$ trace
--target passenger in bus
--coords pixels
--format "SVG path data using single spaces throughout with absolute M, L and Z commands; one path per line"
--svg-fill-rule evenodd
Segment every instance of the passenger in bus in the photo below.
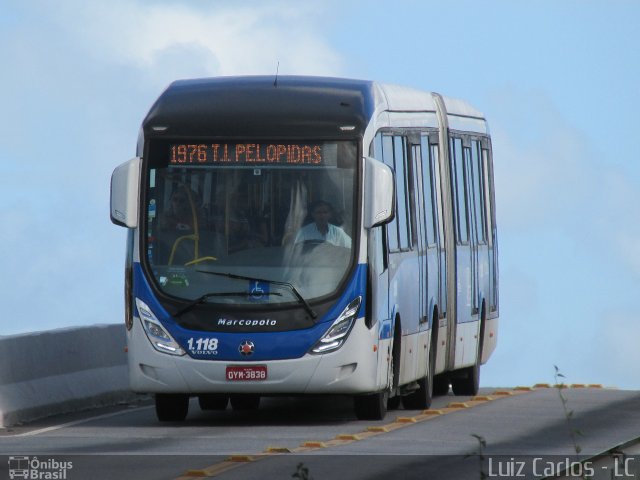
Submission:
M 346 234 L 342 228 L 330 222 L 335 220 L 335 211 L 333 207 L 330 203 L 323 200 L 319 200 L 311 204 L 309 210 L 314 221 L 302 227 L 298 232 L 295 239 L 295 243 L 307 242 L 308 241 L 327 242 L 336 246 L 351 248 L 351 238 Z

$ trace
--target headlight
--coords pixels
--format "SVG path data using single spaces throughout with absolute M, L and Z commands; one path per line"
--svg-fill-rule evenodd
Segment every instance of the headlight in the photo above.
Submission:
M 347 306 L 325 334 L 311 350 L 310 353 L 316 353 L 316 354 L 329 352 L 337 349 L 341 347 L 350 332 L 355 321 L 363 298 L 360 296 L 355 299 Z
M 182 356 L 186 353 L 163 327 L 149 307 L 140 299 L 136 297 L 136 306 L 145 332 L 150 342 L 157 351 L 171 355 Z

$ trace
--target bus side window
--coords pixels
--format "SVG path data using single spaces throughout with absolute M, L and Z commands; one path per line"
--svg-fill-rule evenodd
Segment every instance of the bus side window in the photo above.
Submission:
M 428 247 L 436 244 L 436 227 L 437 217 L 434 186 L 435 178 L 435 174 L 432 169 L 434 164 L 433 160 L 430 156 L 434 155 L 434 146 L 429 144 L 429 138 L 426 134 L 421 137 L 422 157 L 422 162 L 421 160 L 423 185 L 425 208 L 426 242 Z
M 393 137 L 390 135 L 382 135 L 381 147 L 382 147 L 381 157 L 383 161 L 395 171 L 394 158 Z M 387 224 L 386 227 L 388 241 L 387 245 L 390 252 L 398 250 L 398 212 L 397 201 L 396 203 L 396 211 L 394 220 Z M 396 172 L 395 174 L 397 179 L 398 172 Z
M 467 205 L 467 194 L 463 152 L 462 139 L 454 137 L 451 141 L 452 156 L 453 160 L 452 183 L 455 187 L 456 224 L 456 235 L 458 244 L 466 244 L 469 240 L 469 232 Z
M 396 184 L 397 214 L 399 242 L 399 248 L 402 250 L 409 249 L 411 245 L 411 227 L 409 205 L 409 191 L 408 187 L 409 173 L 407 167 L 407 160 L 408 158 L 405 138 L 402 136 L 393 136 L 394 150 L 394 157 L 396 176 Z
M 479 243 L 485 244 L 487 240 L 486 228 L 485 193 L 484 175 L 482 161 L 480 153 L 481 148 L 480 144 L 477 140 L 473 140 L 471 151 L 471 165 L 473 182 L 475 211 L 476 229 Z
M 370 156 L 377 159 L 382 161 L 383 157 L 383 149 L 382 140 L 383 136 L 381 132 L 378 132 L 370 146 Z
M 373 251 L 370 255 L 370 265 L 372 270 L 375 275 L 381 275 L 387 268 L 387 262 L 384 242 L 385 231 L 383 226 L 378 226 L 371 230 L 371 233 L 373 237 Z

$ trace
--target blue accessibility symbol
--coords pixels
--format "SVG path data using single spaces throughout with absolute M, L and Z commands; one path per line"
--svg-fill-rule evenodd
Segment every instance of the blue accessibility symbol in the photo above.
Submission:
M 249 288 L 249 299 L 256 301 L 264 301 L 268 300 L 269 295 L 270 291 L 270 285 L 268 282 L 252 281 L 251 280 Z

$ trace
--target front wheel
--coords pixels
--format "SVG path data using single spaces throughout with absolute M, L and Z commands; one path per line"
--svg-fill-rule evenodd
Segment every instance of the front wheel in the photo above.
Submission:
M 354 397 L 354 408 L 356 416 L 359 420 L 383 420 L 387 412 L 388 393 L 386 390 L 383 392 L 379 392 L 372 394 L 357 396 Z
M 155 394 L 155 407 L 158 420 L 161 421 L 177 422 L 185 420 L 188 413 L 189 403 L 189 396 L 185 394 Z

